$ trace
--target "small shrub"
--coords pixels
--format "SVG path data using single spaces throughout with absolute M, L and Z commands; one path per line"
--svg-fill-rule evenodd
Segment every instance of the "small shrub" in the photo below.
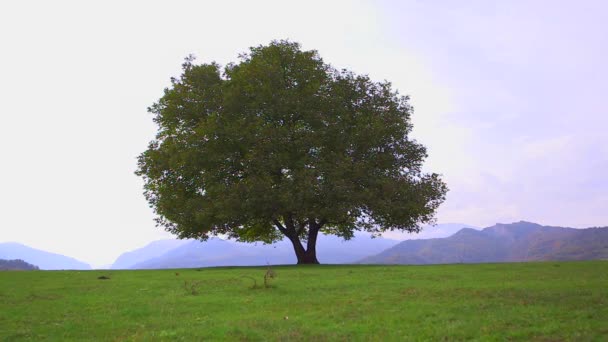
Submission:
M 270 280 L 275 278 L 277 274 L 273 271 L 269 265 L 264 275 L 263 280 L 264 288 L 270 288 L 273 286 L 270 284 Z M 248 276 L 241 276 L 241 278 L 245 278 L 249 279 L 253 281 L 253 286 L 252 284 L 251 289 L 255 289 L 258 288 L 257 281 L 254 277 Z
M 274 279 L 276 277 L 276 273 L 271 269 L 270 265 L 269 265 L 266 272 L 264 276 L 264 284 L 265 288 L 267 288 L 271 287 L 270 283 L 270 279 Z
M 185 280 L 184 283 L 184 288 L 186 292 L 192 295 L 198 295 L 199 293 L 199 289 L 202 282 L 200 281 L 191 281 Z

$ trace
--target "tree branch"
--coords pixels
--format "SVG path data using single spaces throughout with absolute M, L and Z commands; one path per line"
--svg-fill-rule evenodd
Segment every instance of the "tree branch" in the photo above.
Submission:
M 292 213 L 288 213 L 284 215 L 283 216 L 285 223 L 285 229 L 287 233 L 285 234 L 289 237 L 291 236 L 295 237 L 299 237 L 297 230 L 295 226 Z
M 304 222 L 300 222 L 298 225 L 298 227 L 297 232 L 296 230 L 298 236 L 300 236 L 304 230 L 304 229 L 306 225 L 306 223 Z
M 287 236 L 287 230 L 277 219 L 273 219 L 272 221 L 283 234 Z

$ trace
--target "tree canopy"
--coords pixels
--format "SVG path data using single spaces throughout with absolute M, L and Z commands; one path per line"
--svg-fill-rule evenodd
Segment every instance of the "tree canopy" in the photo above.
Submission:
M 144 179 L 144 194 L 157 215 L 157 223 L 180 238 L 207 239 L 210 235 L 222 234 L 246 242 L 261 241 L 270 243 L 286 237 L 292 242 L 299 263 L 318 263 L 315 249 L 318 233 L 333 234 L 349 240 L 358 229 L 376 234 L 388 230 L 419 231 L 422 224 L 433 223 L 435 211 L 445 198 L 447 188 L 438 174 L 422 172 L 422 165 L 427 155 L 425 147 L 410 137 L 412 108 L 406 96 L 400 96 L 388 82 L 373 82 L 368 76 L 334 68 L 323 61 L 316 51 L 303 51 L 298 43 L 274 40 L 269 45 L 254 47 L 238 61 L 222 68 L 216 63 L 196 64 L 191 56 L 183 63 L 181 76 L 173 79 L 161 98 L 149 108 L 159 129 L 156 137 L 139 157 L 137 174 Z

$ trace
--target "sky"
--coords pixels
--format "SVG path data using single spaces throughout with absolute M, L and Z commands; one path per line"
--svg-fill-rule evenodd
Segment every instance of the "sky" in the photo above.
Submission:
M 97 266 L 111 264 L 121 253 L 171 235 L 155 227 L 153 214 L 142 194 L 142 181 L 135 174 L 137 156 L 144 151 L 157 130 L 146 108 L 159 99 L 171 76 L 179 76 L 182 60 L 192 52 L 200 63 L 215 61 L 223 65 L 237 60 L 238 54 L 275 39 L 290 39 L 319 52 L 324 61 L 380 81 L 387 80 L 403 95 L 411 95 L 415 138 L 429 148 L 425 170 L 442 174 L 451 191 L 437 213 L 437 222 L 458 222 L 481 227 L 523 220 L 549 225 L 576 227 L 608 226 L 608 62 L 608 4 L 603 1 L 516 1 L 474 1 L 173 1 L 169 2 L 149 1 L 14 1 L 0 2 L 0 242 L 16 241 L 33 247 L 70 256 Z

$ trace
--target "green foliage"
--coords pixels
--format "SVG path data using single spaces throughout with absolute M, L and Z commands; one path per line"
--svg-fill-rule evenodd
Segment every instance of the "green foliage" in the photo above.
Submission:
M 162 98 L 149 109 L 159 127 L 156 138 L 140 156 L 137 174 L 145 180 L 145 196 L 156 212 L 158 224 L 182 238 L 205 239 L 214 234 L 224 234 L 242 241 L 274 242 L 286 235 L 294 244 L 299 261 L 306 251 L 315 262 L 314 249 L 318 232 L 350 238 L 356 229 L 377 233 L 388 230 L 418 231 L 421 224 L 432 222 L 435 211 L 445 198 L 446 186 L 437 174 L 421 172 L 427 149 L 408 136 L 412 129 L 410 117 L 412 110 L 407 97 L 399 96 L 388 82 L 373 82 L 366 76 L 332 68 L 319 57 L 316 51 L 302 51 L 297 43 L 274 40 L 270 45 L 251 48 L 250 52 L 240 56 L 240 62 L 227 65 L 223 70 L 216 63 L 195 65 L 191 56 L 184 62 L 182 76 L 174 79 Z M 307 251 L 301 246 L 300 240 L 308 241 Z
M 218 268 L 179 270 L 181 277 L 201 282 L 199 296 L 187 294 L 172 270 L 113 271 L 111 281 L 100 281 L 95 278 L 106 273 L 99 271 L 79 271 L 0 272 L 0 341 L 154 341 L 158 340 L 207 341 L 235 340 L 260 341 L 368 341 L 464 341 L 472 340 L 491 341 L 506 340 L 529 341 L 605 341 L 608 334 L 608 261 L 581 262 L 412 266 L 350 266 L 290 267 L 272 266 L 280 274 L 271 290 L 250 290 L 250 282 L 238 278 L 244 274 L 260 280 L 267 267 Z

